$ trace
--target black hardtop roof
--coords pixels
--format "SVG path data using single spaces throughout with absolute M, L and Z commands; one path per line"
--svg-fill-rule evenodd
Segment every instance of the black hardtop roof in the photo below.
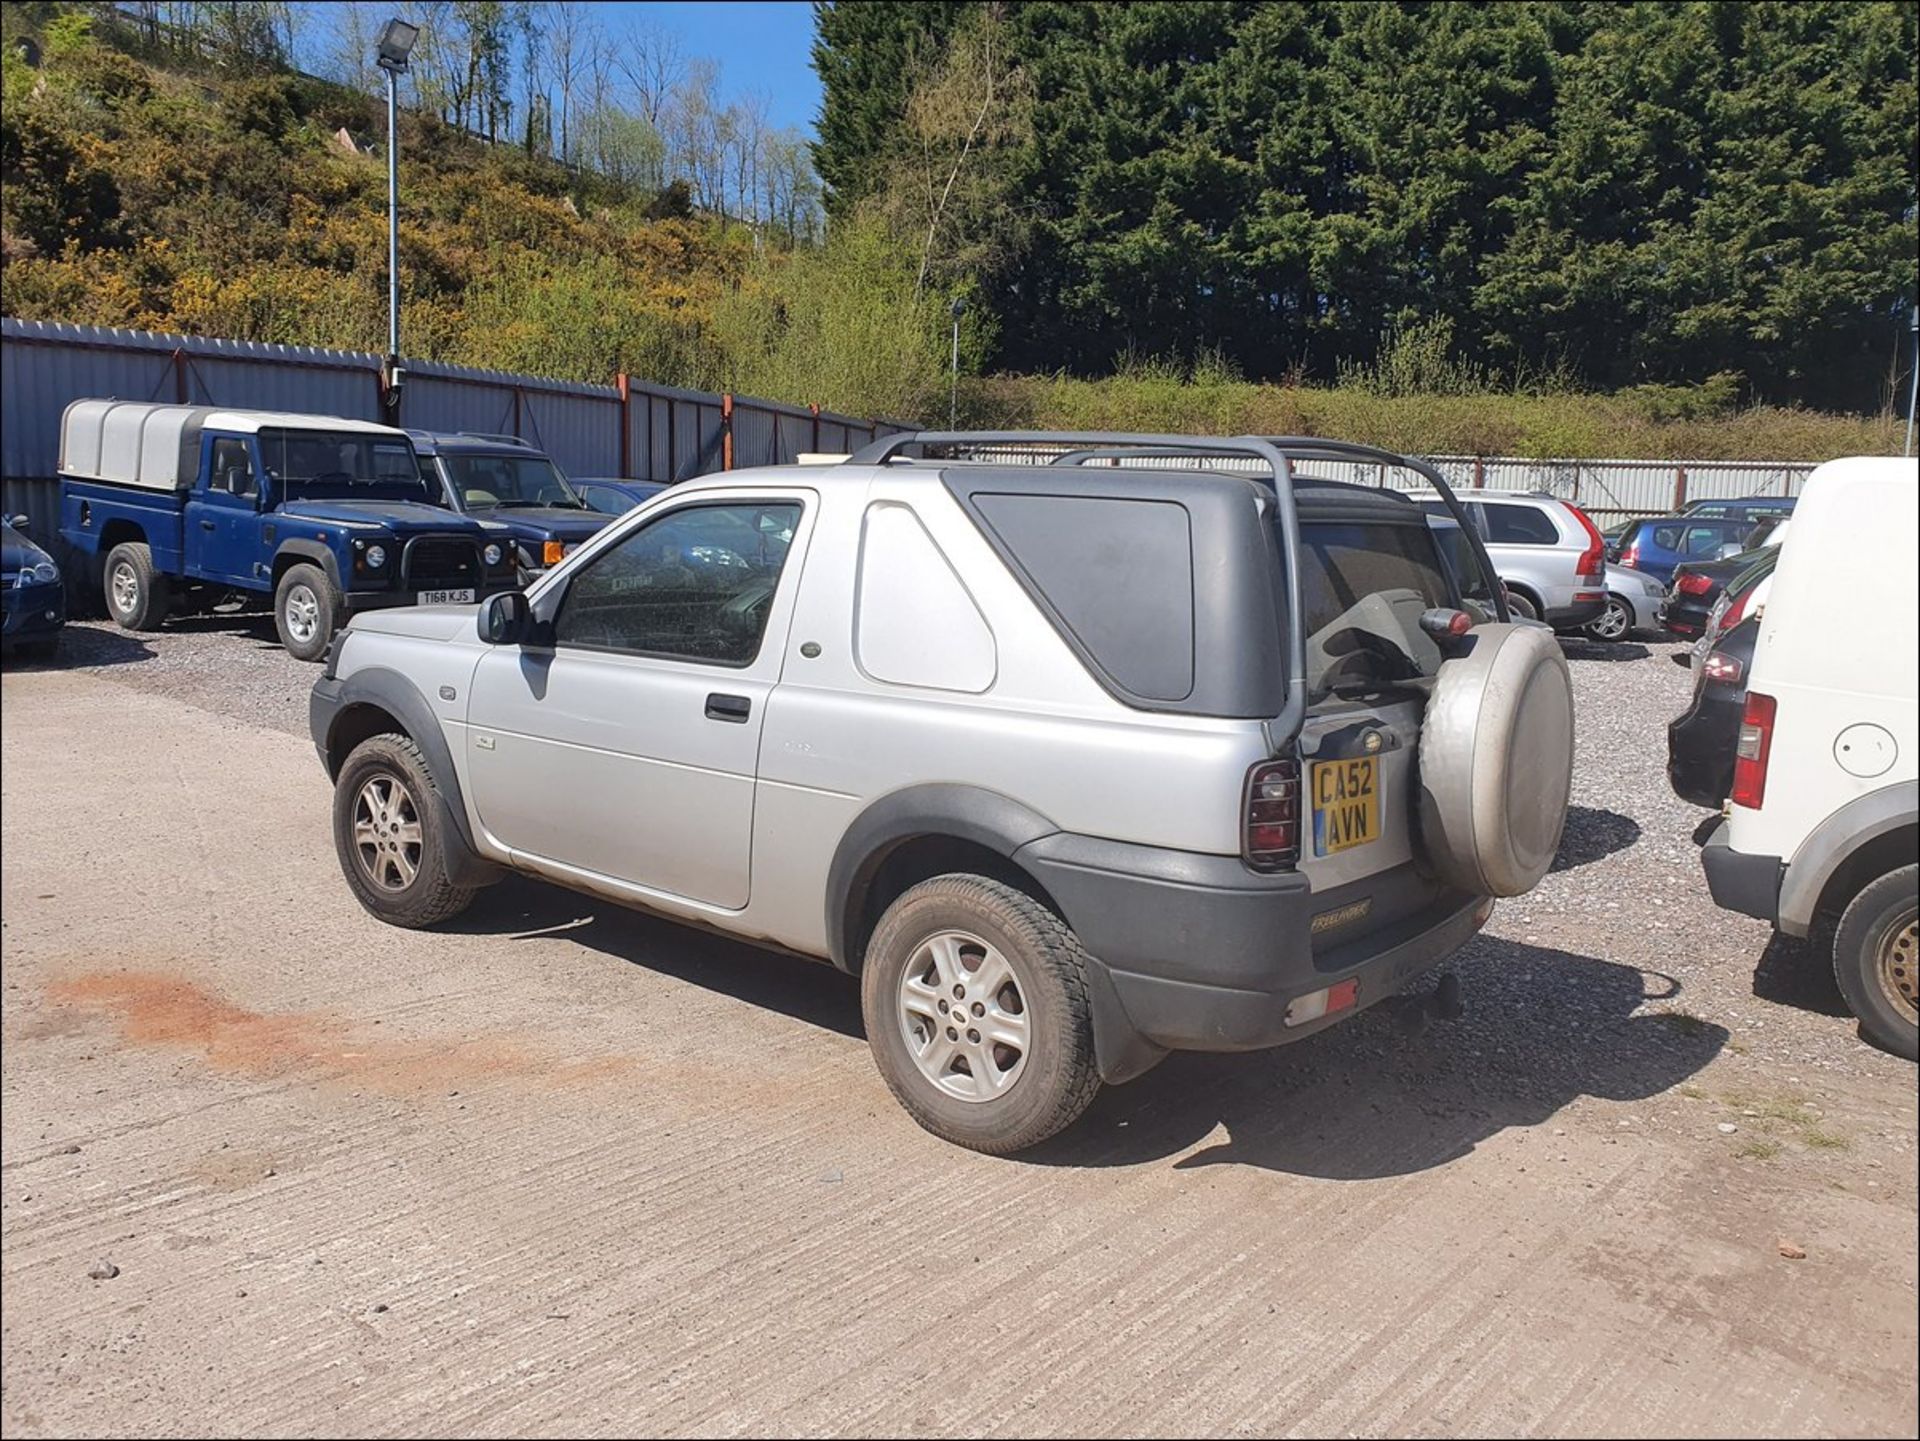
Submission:
M 550 459 L 546 453 L 528 441 L 502 436 L 463 432 L 438 432 L 415 429 L 407 432 L 420 454 L 451 452 L 476 454 L 513 455 Z

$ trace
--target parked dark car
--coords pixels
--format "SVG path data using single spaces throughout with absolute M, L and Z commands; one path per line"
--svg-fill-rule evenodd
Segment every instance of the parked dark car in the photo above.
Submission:
M 1721 634 L 1695 674 L 1695 689 L 1690 707 L 1670 723 L 1668 731 L 1669 758 L 1667 767 L 1670 783 L 1676 795 L 1692 804 L 1717 809 L 1731 792 L 1738 740 L 1746 701 L 1747 685 L 1761 619 L 1751 615 Z
M 587 505 L 597 512 L 609 515 L 623 514 L 667 488 L 665 483 L 605 478 L 572 479 L 573 489 Z
M 1792 513 L 1797 498 L 1786 496 L 1751 496 L 1731 499 L 1704 499 L 1691 502 L 1680 513 L 1689 518 L 1741 520 L 1751 524 L 1764 520 L 1784 518 Z
M 59 570 L 49 555 L 24 534 L 28 518 L 22 514 L 0 522 L 0 650 L 45 660 L 56 654 L 66 614 L 64 584 Z
M 504 531 L 511 544 L 522 583 L 531 579 L 604 527 L 608 519 L 579 496 L 551 458 L 526 441 L 504 436 L 410 431 L 425 481 L 449 508 Z
M 1696 519 L 1678 516 L 1666 516 L 1637 520 L 1624 531 L 1611 558 L 1616 564 L 1670 581 L 1678 565 L 1713 561 L 1743 548 L 1754 523 L 1736 519 Z
M 1741 553 L 1716 561 L 1682 565 L 1675 570 L 1672 585 L 1658 612 L 1659 623 L 1675 634 L 1695 639 L 1706 632 L 1714 608 L 1726 589 L 1756 565 L 1777 560 L 1783 533 L 1780 522 L 1774 520 L 1754 529 L 1749 535 L 1759 541 Z

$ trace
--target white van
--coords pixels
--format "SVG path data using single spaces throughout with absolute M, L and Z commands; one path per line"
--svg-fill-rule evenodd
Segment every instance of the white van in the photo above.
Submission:
M 1916 977 L 1920 969 L 1917 839 L 1920 835 L 1920 744 L 1916 714 L 1920 683 L 1920 578 L 1915 536 L 1920 529 L 1920 474 L 1913 459 L 1847 458 L 1820 465 L 1809 478 L 1772 580 L 1751 672 L 1731 797 L 1702 854 L 1709 885 L 1718 906 L 1768 920 L 1790 936 L 1807 937 L 1819 919 L 1835 921 L 1833 963 L 1838 983 L 1866 1039 L 1910 1060 L 1917 1057 Z

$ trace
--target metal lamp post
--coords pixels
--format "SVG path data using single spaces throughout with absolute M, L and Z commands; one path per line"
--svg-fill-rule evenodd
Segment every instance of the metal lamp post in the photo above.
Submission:
M 394 17 L 389 21 L 378 43 L 376 63 L 387 74 L 389 226 L 389 347 L 387 360 L 389 404 L 396 404 L 402 372 L 400 359 L 397 188 L 397 77 L 408 70 L 410 53 L 418 37 L 419 27 Z
M 1920 303 L 1912 308 L 1910 322 L 1911 332 L 1914 343 L 1914 362 L 1910 385 L 1909 410 L 1902 456 L 1911 456 L 1914 452 L 1915 422 L 1915 405 L 1920 402 Z
M 960 320 L 966 309 L 966 300 L 962 297 L 957 297 L 951 302 L 952 332 L 951 373 L 950 390 L 950 429 L 957 429 L 957 393 Z

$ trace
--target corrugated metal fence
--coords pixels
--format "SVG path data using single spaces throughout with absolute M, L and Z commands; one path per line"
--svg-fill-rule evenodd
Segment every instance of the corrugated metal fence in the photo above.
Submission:
M 4 510 L 30 515 L 36 540 L 53 542 L 60 418 L 68 402 L 88 396 L 327 414 L 440 431 L 473 431 L 519 435 L 546 450 L 571 475 L 675 481 L 717 470 L 791 461 L 803 451 L 845 452 L 907 426 L 741 397 L 658 386 L 620 375 L 612 385 L 595 385 L 425 362 L 411 363 L 396 413 L 385 405 L 380 357 L 373 354 L 0 318 L 0 476 L 5 482 Z

